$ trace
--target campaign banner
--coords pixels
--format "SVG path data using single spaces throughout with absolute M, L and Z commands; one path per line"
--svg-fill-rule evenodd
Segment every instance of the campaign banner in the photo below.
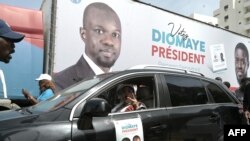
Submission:
M 55 36 L 55 49 L 54 72 L 56 73 L 66 69 L 71 66 L 77 63 L 79 59 L 86 51 L 86 42 L 91 37 L 84 38 L 90 34 L 84 34 L 84 27 L 83 23 L 84 11 L 87 6 L 93 3 L 99 2 L 104 3 L 113 9 L 118 16 L 121 24 L 121 28 L 119 32 L 120 40 L 116 54 L 117 56 L 112 65 L 103 65 L 105 69 L 111 67 L 113 71 L 126 69 L 130 67 L 143 64 L 160 65 L 168 67 L 172 67 L 201 73 L 208 77 L 213 78 L 220 76 L 225 81 L 230 82 L 232 87 L 238 87 L 240 79 L 247 76 L 249 72 L 249 55 L 248 51 L 250 46 L 249 38 L 235 34 L 226 30 L 182 16 L 155 7 L 131 0 L 101 0 L 97 1 L 93 0 L 72 1 L 68 0 L 66 1 L 57 1 L 57 8 Z M 89 55 L 89 59 L 97 59 L 92 62 L 98 62 L 98 59 L 106 59 L 111 56 L 115 52 L 110 52 L 106 49 L 99 52 L 102 56 L 94 56 Z M 236 51 L 236 45 L 246 46 L 246 51 L 238 53 L 238 48 Z M 103 35 L 108 34 L 107 30 L 92 30 Z M 96 15 L 91 15 L 91 20 L 95 19 Z M 102 20 L 107 20 L 111 16 L 106 16 Z M 104 40 L 94 40 L 91 41 L 100 42 Z M 107 44 L 116 39 L 105 42 Z M 99 48 L 93 49 L 93 53 Z M 115 32 L 113 36 L 118 35 Z M 105 39 L 111 39 L 111 36 Z M 239 61 L 240 59 L 244 61 Z
M 115 126 L 116 137 L 116 141 L 144 141 L 143 130 L 142 123 L 140 118 L 133 118 L 131 119 L 119 120 L 115 120 L 113 121 Z

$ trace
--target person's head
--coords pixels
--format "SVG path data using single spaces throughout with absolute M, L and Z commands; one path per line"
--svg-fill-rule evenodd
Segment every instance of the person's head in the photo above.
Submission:
M 231 82 L 225 81 L 222 83 L 226 86 L 228 87 L 226 88 L 230 88 L 231 84 L 229 83 Z
M 136 134 L 133 138 L 133 141 L 141 141 L 140 137 L 137 135 Z
M 222 82 L 222 78 L 220 77 L 216 77 L 215 80 Z
M 126 137 L 121 140 L 123 141 L 130 141 L 130 139 Z
M 97 65 L 102 69 L 105 70 L 109 70 L 111 66 L 112 67 L 119 56 L 120 55 L 121 41 L 121 32 L 122 34 L 120 20 L 118 16 L 114 10 L 106 4 L 98 2 L 90 4 L 86 7 L 84 12 L 83 19 L 83 27 L 80 28 L 80 33 L 81 37 L 85 44 L 85 52 L 88 57 Z
M 135 92 L 133 86 L 127 85 L 123 85 L 125 86 L 121 86 L 123 87 L 119 90 L 122 101 L 126 102 L 127 104 L 131 102 L 130 101 L 127 97 L 129 97 L 133 99 L 135 98 Z
M 221 61 L 224 61 L 224 57 L 223 53 L 220 53 Z
M 35 80 L 39 81 L 39 87 L 41 92 L 42 92 L 47 89 L 52 89 L 53 92 L 55 92 L 55 86 L 53 82 L 52 81 L 52 77 L 48 74 L 42 74 Z
M 24 35 L 21 34 L 13 31 L 11 29 L 7 23 L 1 19 L 0 20 L 0 61 L 4 62 L 5 63 L 9 63 L 9 62 L 12 58 L 11 54 L 15 52 L 14 47 L 15 49 L 15 42 L 19 42 L 24 39 Z
M 238 43 L 235 48 L 235 67 L 236 77 L 239 84 L 240 84 L 242 78 L 248 77 L 247 76 L 247 72 L 249 65 L 249 55 L 247 47 L 242 43 Z
M 241 79 L 240 84 L 240 88 L 239 86 L 240 91 L 244 92 L 246 85 L 250 82 L 250 78 L 245 77 Z

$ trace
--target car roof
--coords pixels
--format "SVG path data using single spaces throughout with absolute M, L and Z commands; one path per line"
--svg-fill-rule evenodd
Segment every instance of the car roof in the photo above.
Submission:
M 196 76 L 205 78 L 205 77 L 202 73 L 191 71 L 184 69 L 177 68 L 171 67 L 162 66 L 158 65 L 136 65 L 138 66 L 131 67 L 127 69 L 119 71 L 116 71 L 99 75 L 95 76 L 102 76 L 109 75 L 107 76 L 117 75 L 121 75 L 130 73 L 134 73 L 138 72 L 143 73 L 143 72 L 152 73 L 164 73 L 179 74 L 191 76 Z

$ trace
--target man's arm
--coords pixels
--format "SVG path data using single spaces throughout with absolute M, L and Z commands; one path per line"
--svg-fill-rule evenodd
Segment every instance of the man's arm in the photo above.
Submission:
M 26 99 L 28 99 L 33 105 L 38 103 L 38 102 L 27 90 L 23 89 L 22 88 L 22 92 Z

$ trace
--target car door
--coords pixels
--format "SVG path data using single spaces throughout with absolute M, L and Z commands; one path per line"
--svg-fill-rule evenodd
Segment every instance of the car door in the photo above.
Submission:
M 92 124 L 94 128 L 86 129 L 80 129 L 78 121 L 74 121 L 73 124 L 72 141 L 110 141 L 121 141 L 126 138 L 129 138 L 131 141 L 135 136 L 139 136 L 141 139 L 141 141 L 150 141 L 169 140 L 169 134 L 166 134 L 168 129 L 166 119 L 167 121 L 165 109 L 158 109 L 152 109 L 122 113 L 111 113 L 107 116 L 103 117 L 93 117 Z
M 223 84 L 219 85 L 216 84 L 205 80 L 203 80 L 203 83 L 207 90 L 209 95 L 210 95 L 212 100 L 211 100 L 213 104 L 218 106 L 218 112 L 220 113 L 221 117 L 221 122 L 222 126 L 225 124 L 241 124 L 245 122 L 245 120 L 243 110 L 241 107 L 242 106 L 241 104 L 231 92 L 226 89 L 222 88 Z
M 94 118 L 93 121 L 94 129 L 95 127 L 96 140 L 99 141 L 107 140 L 108 141 L 121 141 L 126 138 L 128 138 L 132 141 L 135 136 L 139 136 L 142 141 L 152 141 L 167 140 L 168 138 L 168 134 L 166 134 L 167 127 L 166 122 L 166 114 L 165 109 L 159 109 L 148 109 L 139 111 L 135 111 L 122 113 L 112 113 L 110 114 L 106 117 L 102 117 Z
M 110 113 L 106 116 L 92 117 L 90 121 L 87 117 L 81 121 L 85 121 L 89 120 L 91 124 L 90 128 L 82 129 L 80 126 L 79 122 L 81 119 L 75 119 L 72 123 L 73 130 L 72 131 L 72 141 L 81 140 L 89 140 L 106 141 L 124 140 L 128 139 L 133 140 L 133 138 L 139 137 L 143 141 L 153 141 L 166 140 L 169 138 L 169 134 L 167 134 L 168 126 L 166 125 L 167 121 L 167 115 L 166 108 L 161 108 L 159 101 L 159 88 L 159 79 L 153 74 L 133 74 L 131 75 L 126 75 L 126 77 L 120 77 L 121 81 L 118 80 L 108 84 L 106 84 L 110 86 L 102 86 L 100 90 L 96 90 L 96 95 L 88 100 L 92 99 L 95 97 L 106 99 L 112 108 L 114 105 L 115 107 L 116 99 L 114 98 L 116 94 L 115 90 L 117 85 L 122 83 L 125 84 L 136 84 L 137 88 L 143 86 L 151 86 L 152 90 L 152 101 L 151 105 L 153 106 L 146 109 L 134 111 L 126 112 L 118 112 Z
M 165 84 L 165 90 L 171 102 L 170 106 L 166 109 L 169 115 L 168 120 L 168 125 L 171 130 L 170 133 L 170 140 L 192 140 L 201 141 L 208 140 L 206 141 L 216 140 L 217 136 L 220 132 L 222 130 L 219 123 L 220 119 L 219 111 L 218 113 L 217 109 L 217 105 L 211 104 L 208 102 L 210 101 L 205 88 L 202 83 L 200 79 L 186 76 L 178 75 L 165 75 L 161 78 L 164 78 L 163 81 Z

